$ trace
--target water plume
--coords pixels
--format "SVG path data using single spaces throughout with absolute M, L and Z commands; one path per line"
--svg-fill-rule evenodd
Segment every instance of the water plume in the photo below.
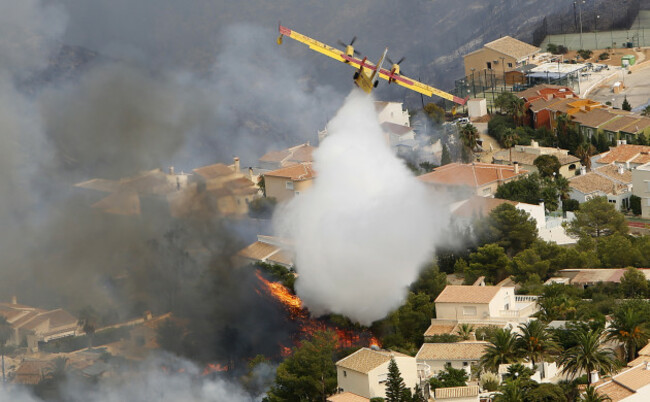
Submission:
M 275 220 L 276 231 L 291 238 L 295 241 L 296 264 L 299 275 L 296 284 L 296 292 L 315 315 L 330 312 L 343 314 L 363 324 L 368 324 L 383 317 L 402 303 L 406 295 L 408 286 L 415 280 L 422 265 L 429 258 L 448 217 L 440 199 L 432 197 L 430 190 L 413 176 L 402 161 L 393 154 L 386 142 L 370 97 L 355 89 L 349 96 L 328 127 L 328 135 L 314 155 L 317 178 L 311 188 L 297 196 L 277 213 Z

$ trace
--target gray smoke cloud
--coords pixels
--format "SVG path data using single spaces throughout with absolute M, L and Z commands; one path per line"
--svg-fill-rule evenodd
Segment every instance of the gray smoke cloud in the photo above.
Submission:
M 424 262 L 432 257 L 432 251 L 448 218 L 442 199 L 431 194 L 427 188 L 412 175 L 403 162 L 394 155 L 386 143 L 371 98 L 358 90 L 354 90 L 328 126 L 328 135 L 314 155 L 317 177 L 312 187 L 298 195 L 277 213 L 275 221 L 277 231 L 295 242 L 296 264 L 299 275 L 296 282 L 296 292 L 315 315 L 330 312 L 343 314 L 365 325 L 383 317 L 403 302 L 408 287 L 416 278 Z
M 261 396 L 252 395 L 238 384 L 224 377 L 203 377 L 201 368 L 187 360 L 166 354 L 159 354 L 131 367 L 125 367 L 109 379 L 105 379 L 95 384 L 82 381 L 73 376 L 68 376 L 67 380 L 60 385 L 61 399 L 70 402 L 94 401 L 99 402 L 119 402 L 123 401 L 138 402 L 158 401 L 163 402 L 181 401 L 196 402 L 253 402 L 261 400 Z M 17 386 L 0 387 L 0 400 L 19 402 L 40 402 L 43 400 L 35 396 L 27 389 Z M 263 364 L 261 368 L 268 367 Z

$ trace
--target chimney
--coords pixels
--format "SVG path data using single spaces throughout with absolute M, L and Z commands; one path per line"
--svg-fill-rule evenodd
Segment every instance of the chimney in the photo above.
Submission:
M 539 143 L 537 141 L 533 140 L 531 141 L 531 145 L 533 148 L 537 148 L 539 147 Z
M 249 179 L 252 181 L 253 180 L 254 172 L 252 167 L 249 167 L 248 170 Z
M 628 161 L 626 161 L 626 169 L 630 170 L 630 162 Z
M 597 370 L 595 370 L 590 373 L 591 375 L 591 379 L 590 384 L 593 384 L 599 381 L 599 375 Z
M 11 298 L 11 304 L 18 304 L 17 301 L 17 296 L 13 295 Z
M 514 162 L 513 164 L 514 168 L 514 171 L 515 175 L 519 174 L 519 164 L 518 162 Z
M 618 173 L 621 175 L 623 175 L 625 171 L 625 167 L 624 169 L 623 165 L 618 165 Z
M 235 157 L 234 160 L 234 169 L 235 173 L 240 173 L 240 162 L 238 157 Z
M 580 175 L 586 175 L 587 171 L 585 166 L 581 166 L 580 169 Z
M 650 370 L 650 362 L 646 362 L 645 368 L 646 370 Z
M 168 170 L 169 171 L 169 175 L 174 175 L 175 173 L 174 166 L 170 166 Z

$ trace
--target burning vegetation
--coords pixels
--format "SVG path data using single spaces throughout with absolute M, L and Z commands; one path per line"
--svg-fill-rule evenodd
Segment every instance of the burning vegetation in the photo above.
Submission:
M 341 328 L 332 323 L 326 318 L 312 318 L 308 309 L 303 307 L 301 299 L 280 283 L 270 281 L 263 277 L 259 270 L 255 273 L 262 286 L 264 292 L 283 305 L 289 314 L 291 320 L 298 324 L 298 331 L 293 337 L 293 341 L 294 345 L 298 346 L 301 340 L 314 334 L 319 331 L 331 330 L 337 334 L 337 348 L 348 348 L 364 346 L 380 346 L 378 339 L 374 337 L 370 331 L 366 329 L 348 328 Z M 285 345 L 280 345 L 281 351 L 281 356 L 285 357 L 291 354 L 291 348 Z M 262 291 L 257 290 L 258 294 Z

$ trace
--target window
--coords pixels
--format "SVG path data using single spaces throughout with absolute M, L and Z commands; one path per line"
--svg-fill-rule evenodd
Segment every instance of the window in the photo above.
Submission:
M 466 316 L 476 316 L 477 314 L 477 310 L 475 306 L 463 306 L 463 315 Z
M 445 365 L 445 367 L 451 367 L 452 365 L 452 363 L 450 362 L 446 362 Z
M 513 66 L 513 64 L 509 62 L 508 65 L 509 68 L 512 68 Z
M 294 188 L 294 183 L 291 181 L 286 181 L 286 189 L 289 190 L 293 190 Z
M 576 165 L 574 164 L 570 164 L 572 165 L 569 165 L 568 169 L 571 171 L 576 169 Z
M 465 367 L 469 365 L 469 362 L 463 362 L 463 367 Z
M 295 191 L 294 194 L 296 195 L 300 195 L 300 192 L 299 191 Z
M 490 70 L 492 69 L 492 64 L 491 62 L 487 62 L 487 69 Z
M 491 194 L 491 188 L 487 187 L 489 188 L 485 188 L 482 190 L 482 194 L 484 195 L 488 195 Z
M 616 200 L 608 200 L 609 203 L 616 204 Z
M 347 373 L 344 369 L 343 374 L 344 375 L 342 376 L 347 377 Z
M 383 373 L 385 374 L 379 374 L 378 377 L 378 383 L 383 383 L 387 382 L 388 373 Z

